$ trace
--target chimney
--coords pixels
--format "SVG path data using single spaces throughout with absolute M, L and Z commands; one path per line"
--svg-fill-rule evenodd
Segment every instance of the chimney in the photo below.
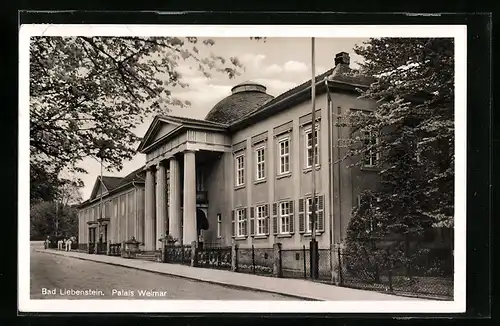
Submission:
M 348 53 L 346 52 L 341 52 L 335 55 L 335 66 L 341 64 L 349 66 L 350 62 L 350 58 Z

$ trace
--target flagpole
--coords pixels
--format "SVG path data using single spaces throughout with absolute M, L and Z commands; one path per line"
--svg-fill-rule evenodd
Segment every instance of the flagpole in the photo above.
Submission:
M 311 218 L 312 229 L 311 236 L 311 242 L 313 246 L 311 260 L 312 265 L 311 271 L 315 271 L 310 274 L 313 279 L 317 278 L 317 268 L 318 264 L 317 259 L 317 253 L 316 232 L 317 226 L 316 217 L 316 181 L 315 177 L 316 167 L 316 118 L 315 99 L 316 95 L 315 64 L 315 38 L 312 36 L 311 43 L 311 96 L 311 130 L 312 164 L 311 170 L 312 186 L 311 195 L 312 193 Z

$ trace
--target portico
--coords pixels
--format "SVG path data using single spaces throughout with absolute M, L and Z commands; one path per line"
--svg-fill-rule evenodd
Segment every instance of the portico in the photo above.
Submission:
M 207 157 L 211 157 L 213 153 L 231 152 L 230 138 L 226 136 L 225 125 L 204 121 L 166 116 L 157 116 L 153 121 L 138 149 L 139 152 L 146 154 L 145 207 L 145 230 L 144 251 L 159 250 L 163 244 L 159 241 L 167 234 L 178 240 L 177 244 L 190 244 L 194 241 L 198 242 L 197 209 L 197 173 L 200 169 L 198 163 Z

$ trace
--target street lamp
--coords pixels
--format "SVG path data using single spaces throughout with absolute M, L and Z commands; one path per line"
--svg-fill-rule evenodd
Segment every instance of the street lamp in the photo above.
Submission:
M 312 74 L 311 83 L 311 114 L 312 124 L 311 128 L 312 166 L 311 173 L 312 183 L 311 218 L 312 230 L 310 247 L 311 267 L 311 276 L 314 280 L 318 278 L 318 245 L 316 239 L 316 182 L 315 178 L 316 164 L 316 120 L 315 97 L 316 93 L 315 59 L 315 38 L 312 36 L 311 43 L 311 70 Z
M 97 245 L 98 250 L 94 250 L 97 254 L 100 249 L 101 251 L 102 241 L 102 236 L 103 236 L 102 232 L 103 211 L 104 207 L 103 206 L 103 191 L 104 187 L 103 178 L 103 162 L 105 154 L 105 150 L 110 147 L 110 140 L 101 140 L 97 142 L 98 151 L 97 156 L 100 160 L 100 201 L 99 218 L 98 222 L 99 238 L 99 244 Z

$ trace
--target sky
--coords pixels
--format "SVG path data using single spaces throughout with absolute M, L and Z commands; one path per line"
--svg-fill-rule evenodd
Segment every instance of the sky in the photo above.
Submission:
M 245 67 L 240 76 L 231 79 L 225 74 L 214 74 L 211 79 L 205 77 L 186 62 L 180 62 L 178 69 L 182 77 L 182 81 L 190 85 L 185 88 L 170 88 L 173 97 L 191 102 L 190 107 L 182 109 L 173 107 L 168 114 L 176 116 L 183 116 L 192 118 L 203 119 L 215 104 L 231 94 L 231 88 L 238 83 L 249 80 L 257 82 L 267 87 L 267 93 L 276 96 L 294 87 L 311 78 L 311 38 L 267 38 L 265 42 L 243 38 L 227 37 L 229 38 L 212 38 L 215 44 L 211 47 L 199 45 L 200 54 L 207 54 L 211 52 L 224 58 L 237 57 Z M 317 75 L 333 67 L 335 54 L 342 52 L 348 52 L 351 58 L 351 67 L 356 68 L 363 59 L 353 53 L 353 48 L 367 39 L 357 38 L 315 38 L 315 69 Z M 100 164 L 95 159 L 87 158 L 79 165 L 87 170 L 88 174 L 77 174 L 76 177 L 80 178 L 85 184 L 81 191 L 84 200 L 89 198 L 96 178 L 100 173 Z M 145 155 L 137 154 L 132 160 L 124 162 L 122 171 L 111 172 L 105 171 L 104 175 L 122 177 L 139 168 L 145 163 Z M 138 137 L 143 137 L 153 119 L 152 115 L 134 130 Z

